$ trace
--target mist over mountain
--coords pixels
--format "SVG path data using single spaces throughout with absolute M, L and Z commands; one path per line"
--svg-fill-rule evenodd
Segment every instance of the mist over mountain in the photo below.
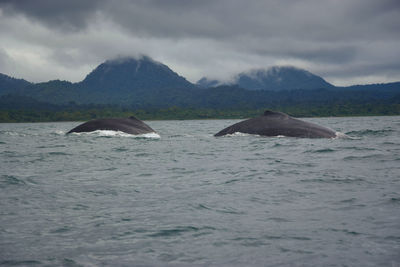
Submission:
M 236 77 L 236 82 L 240 87 L 251 90 L 278 90 L 311 89 L 332 88 L 333 86 L 322 78 L 309 72 L 308 71 L 289 66 L 285 66 L 283 67 L 273 67 L 267 70 L 262 69 L 254 70 L 249 72 L 241 73 Z
M 396 103 L 400 90 L 400 83 L 343 87 L 336 87 L 328 83 L 324 79 L 305 70 L 292 67 L 274 67 L 267 70 L 253 70 L 235 75 L 235 84 L 223 85 L 220 81 L 203 78 L 194 85 L 165 65 L 146 56 L 138 58 L 121 58 L 105 61 L 88 74 L 84 80 L 78 83 L 56 80 L 34 84 L 21 79 L 15 79 L 5 75 L 0 75 L 0 108 L 23 107 L 31 107 L 36 110 L 38 106 L 46 104 L 66 106 L 85 105 L 113 105 L 137 109 L 162 108 L 174 106 L 188 108 L 237 109 L 235 108 L 248 109 L 278 106 L 309 105 L 330 105 L 334 103 L 383 103 L 382 101 Z
M 213 79 L 209 79 L 205 77 L 202 77 L 201 79 L 196 82 L 196 85 L 201 88 L 207 88 L 216 87 L 223 84 L 223 83 L 217 80 Z
M 290 66 L 277 66 L 267 69 L 255 69 L 235 75 L 233 81 L 229 84 L 235 84 L 242 88 L 250 90 L 270 90 L 277 91 L 303 89 L 312 89 L 333 88 L 334 86 L 326 81 L 322 78 L 305 70 Z M 196 83 L 202 87 L 215 87 L 224 83 L 217 80 L 211 80 L 204 77 Z

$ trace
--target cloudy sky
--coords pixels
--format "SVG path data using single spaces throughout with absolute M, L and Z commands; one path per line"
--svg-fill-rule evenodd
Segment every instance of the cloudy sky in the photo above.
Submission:
M 309 70 L 336 85 L 345 85 L 400 81 L 400 0 L 211 0 L 67 0 L 0 0 L 0 73 L 37 82 L 59 79 L 76 82 L 81 80 L 95 67 L 106 60 L 120 56 L 136 56 L 144 54 L 167 65 L 176 72 L 193 82 L 204 76 L 228 81 L 235 73 L 257 68 L 266 68 L 277 65 L 291 65 Z

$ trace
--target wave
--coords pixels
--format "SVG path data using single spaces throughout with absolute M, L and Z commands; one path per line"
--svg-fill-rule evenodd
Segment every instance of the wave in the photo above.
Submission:
M 391 133 L 395 132 L 395 131 L 391 129 L 374 130 L 368 129 L 364 129 L 366 130 L 351 131 L 345 134 L 359 136 L 385 136 Z
M 57 131 L 53 132 L 53 134 L 58 135 L 65 135 L 66 133 L 66 131 L 59 130 L 55 130 Z
M 9 185 L 23 185 L 27 184 L 23 180 L 16 177 L 17 176 L 7 175 L 2 175 L 0 178 L 0 188 L 3 188 Z
M 4 131 L 0 131 L 0 135 L 16 136 L 20 136 L 21 137 L 27 136 L 27 134 L 15 131 L 10 131 L 6 130 Z
M 337 136 L 333 139 L 355 139 L 351 137 L 344 133 L 340 132 L 336 132 L 335 135 Z
M 336 150 L 329 148 L 321 148 L 323 149 L 312 150 L 308 150 L 303 153 L 325 153 L 336 152 Z
M 351 155 L 353 156 L 347 156 L 342 159 L 345 161 L 356 160 L 373 159 L 377 160 L 380 159 L 385 158 L 385 156 L 384 154 L 380 154 L 374 153 L 376 154 L 372 154 L 357 156 Z
M 177 226 L 177 227 L 169 229 L 163 229 L 159 230 L 156 232 L 149 235 L 151 237 L 166 237 L 175 236 L 183 234 L 187 232 L 196 232 L 200 230 L 202 230 L 202 228 L 200 228 L 192 226 Z
M 336 183 L 341 184 L 345 184 L 358 183 L 365 182 L 365 179 L 361 178 L 336 178 L 328 177 L 325 177 L 321 178 L 310 178 L 300 179 L 299 181 L 302 183 L 331 183 L 335 184 Z

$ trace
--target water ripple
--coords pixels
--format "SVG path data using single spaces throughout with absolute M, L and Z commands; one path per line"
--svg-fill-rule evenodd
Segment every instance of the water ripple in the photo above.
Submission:
M 163 229 L 149 235 L 151 237 L 166 237 L 177 236 L 187 232 L 195 232 L 199 231 L 199 228 L 191 226 L 180 226 L 182 227 L 178 227 L 170 229 Z
M 20 179 L 15 176 L 11 175 L 1 175 L 0 183 L 0 187 L 3 188 L 8 187 L 6 186 L 21 185 L 26 185 L 26 182 L 24 180 Z
M 310 120 L 358 137 L 351 139 L 333 139 L 268 138 L 249 136 L 215 138 L 211 135 L 238 120 L 176 121 L 152 121 L 148 124 L 162 134 L 162 138 L 134 138 L 122 136 L 64 135 L 75 123 L 4 124 L 0 131 L 0 265 L 87 266 L 262 266 L 391 266 L 400 248 L 399 182 L 400 136 L 399 116 L 373 118 L 315 118 Z

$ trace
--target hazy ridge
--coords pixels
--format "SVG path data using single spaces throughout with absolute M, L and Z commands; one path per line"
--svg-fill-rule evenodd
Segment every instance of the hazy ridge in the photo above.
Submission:
M 259 69 L 237 74 L 231 84 L 225 84 L 217 80 L 201 79 L 196 85 L 190 82 L 172 70 L 167 66 L 146 56 L 139 58 L 120 58 L 106 61 L 98 66 L 80 82 L 74 83 L 66 81 L 55 80 L 41 83 L 31 83 L 22 79 L 16 79 L 4 74 L 0 74 L 0 111 L 23 110 L 33 111 L 44 110 L 53 111 L 67 108 L 73 110 L 96 106 L 97 110 L 106 107 L 123 108 L 131 110 L 143 109 L 147 110 L 162 109 L 173 107 L 184 109 L 243 110 L 252 110 L 268 108 L 277 109 L 284 109 L 288 107 L 298 107 L 303 110 L 318 109 L 324 108 L 334 110 L 340 110 L 347 109 L 351 106 L 363 111 L 351 111 L 350 115 L 364 114 L 369 112 L 374 115 L 387 115 L 400 114 L 400 82 L 383 84 L 357 85 L 345 87 L 337 87 L 327 82 L 323 78 L 304 70 L 289 66 L 271 68 L 267 70 Z M 317 111 L 296 115 L 328 115 Z M 331 115 L 340 115 L 340 111 Z M 5 119 L 0 117 L 0 121 L 8 121 Z

